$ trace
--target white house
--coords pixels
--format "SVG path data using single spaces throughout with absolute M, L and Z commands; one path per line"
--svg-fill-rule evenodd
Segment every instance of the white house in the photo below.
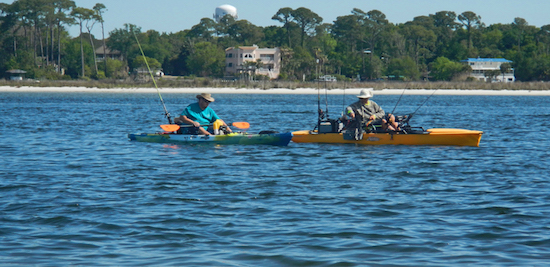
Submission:
M 255 45 L 251 46 L 231 47 L 226 49 L 225 72 L 226 76 L 235 76 L 241 73 L 250 73 L 252 72 L 257 75 L 264 75 L 272 79 L 277 79 L 280 73 L 281 63 L 281 50 L 278 48 L 260 48 Z
M 515 82 L 514 69 L 510 68 L 504 75 L 501 71 L 500 66 L 505 63 L 510 63 L 511 65 L 512 61 L 501 58 L 470 58 L 460 61 L 466 63 L 471 67 L 472 71 L 469 76 L 481 81 L 494 82 Z M 498 71 L 498 75 L 491 77 L 490 71 L 495 75 Z

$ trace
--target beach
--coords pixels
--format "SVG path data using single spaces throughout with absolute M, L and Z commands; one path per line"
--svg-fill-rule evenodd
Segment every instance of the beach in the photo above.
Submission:
M 324 89 L 310 88 L 288 89 L 283 88 L 269 89 L 231 88 L 211 88 L 207 87 L 201 88 L 110 88 L 68 87 L 45 87 L 23 86 L 19 87 L 5 86 L 0 86 L 0 92 L 84 92 L 91 93 L 95 92 L 106 93 L 156 93 L 157 91 L 161 93 L 198 93 L 207 92 L 213 94 L 320 94 L 340 95 L 344 94 L 351 95 L 358 94 L 363 88 L 335 89 Z M 398 95 L 402 94 L 409 95 L 481 95 L 526 96 L 550 96 L 550 90 L 491 90 L 469 89 L 460 90 L 455 89 L 382 89 L 375 89 L 373 93 L 381 95 Z

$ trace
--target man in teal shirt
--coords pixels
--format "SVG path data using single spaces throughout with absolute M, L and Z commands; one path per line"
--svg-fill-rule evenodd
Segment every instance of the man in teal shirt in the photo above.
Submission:
M 174 119 L 174 122 L 178 124 L 189 124 L 195 127 L 186 127 L 182 128 L 184 134 L 185 133 L 210 135 L 213 134 L 207 131 L 208 127 L 203 125 L 208 125 L 213 123 L 217 120 L 220 120 L 229 132 L 231 132 L 231 130 L 226 123 L 222 121 L 212 108 L 208 107 L 210 103 L 216 100 L 208 93 L 202 93 L 196 96 L 198 100 L 198 102 L 189 105 L 185 108 L 181 114 L 181 116 Z

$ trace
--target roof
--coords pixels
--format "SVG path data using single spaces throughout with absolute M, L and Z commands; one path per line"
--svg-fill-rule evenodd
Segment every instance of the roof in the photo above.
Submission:
M 27 73 L 26 71 L 18 69 L 14 69 L 6 71 L 7 73 L 18 74 L 22 74 Z
M 465 60 L 461 60 L 461 62 L 498 62 L 506 63 L 510 63 L 514 62 L 503 58 L 469 58 Z
M 107 47 L 105 49 L 105 53 L 108 55 L 120 55 L 121 53 L 120 51 L 116 50 L 112 50 Z M 105 47 L 101 46 L 100 47 L 96 49 L 96 54 L 103 54 L 104 52 L 104 48 Z

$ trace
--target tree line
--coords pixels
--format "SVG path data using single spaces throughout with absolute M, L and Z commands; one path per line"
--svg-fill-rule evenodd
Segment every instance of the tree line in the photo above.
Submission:
M 228 14 L 217 22 L 208 18 L 202 18 L 198 24 L 175 33 L 160 33 L 154 30 L 143 32 L 138 25 L 125 24 L 109 33 L 109 38 L 104 37 L 103 14 L 109 10 L 100 2 L 90 9 L 76 6 L 72 0 L 17 0 L 10 4 L 0 3 L 0 71 L 4 73 L 11 69 L 22 69 L 28 72 L 26 76 L 41 79 L 117 79 L 128 78 L 135 69 L 143 68 L 146 61 L 152 68 L 161 69 L 167 74 L 183 76 L 223 77 L 225 66 L 225 48 L 242 46 L 279 47 L 283 51 L 281 80 L 312 80 L 323 74 L 335 75 L 341 80 L 375 80 L 380 79 L 449 81 L 465 79 L 471 68 L 460 61 L 470 58 L 505 58 L 514 62 L 508 68 L 514 68 L 517 81 L 550 81 L 550 24 L 539 28 L 531 25 L 523 18 L 516 18 L 511 23 L 486 25 L 480 16 L 469 10 L 459 14 L 451 11 L 444 11 L 417 17 L 405 23 L 391 23 L 380 10 L 364 11 L 355 7 L 348 15 L 339 16 L 331 23 L 323 23 L 323 18 L 308 8 L 280 8 L 271 18 L 280 25 L 264 27 L 257 26 L 246 20 L 236 20 Z M 122 60 L 108 59 L 97 61 L 95 51 L 99 48 L 120 51 Z M 80 33 L 75 39 L 68 35 L 67 27 L 79 25 Z M 90 33 L 94 27 L 101 27 L 103 35 L 98 38 Z M 138 41 L 146 57 L 141 56 Z

